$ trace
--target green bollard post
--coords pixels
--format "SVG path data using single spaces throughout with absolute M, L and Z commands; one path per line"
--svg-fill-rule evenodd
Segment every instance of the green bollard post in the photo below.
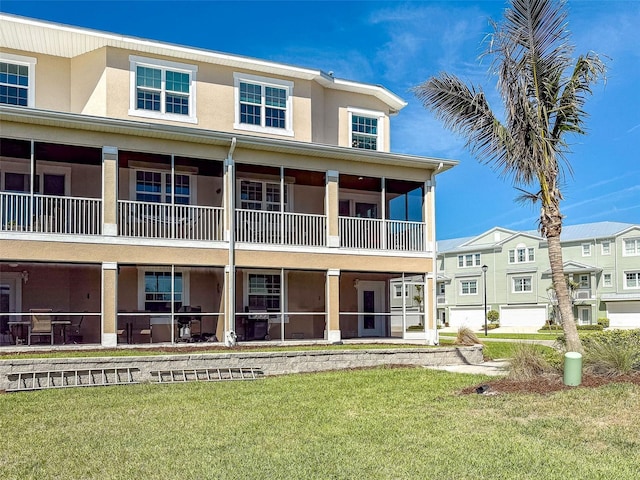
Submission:
M 565 385 L 570 386 L 580 386 L 582 379 L 582 355 L 577 352 L 565 352 L 564 369 L 564 375 L 563 380 Z

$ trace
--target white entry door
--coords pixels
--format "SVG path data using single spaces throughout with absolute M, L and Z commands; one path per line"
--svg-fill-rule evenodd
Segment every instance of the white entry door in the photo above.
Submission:
M 358 323 L 358 333 L 360 337 L 379 337 L 385 335 L 386 316 L 377 314 L 382 312 L 384 298 L 385 282 L 371 281 L 360 281 L 358 284 L 358 312 L 360 313 Z

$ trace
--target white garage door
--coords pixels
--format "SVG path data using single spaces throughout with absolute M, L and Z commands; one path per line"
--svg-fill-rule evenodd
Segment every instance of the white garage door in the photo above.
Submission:
M 634 302 L 607 302 L 608 317 L 610 321 L 610 328 L 640 328 L 640 301 L 636 301 Z
M 484 309 L 480 309 L 450 308 L 449 311 L 449 326 L 457 329 L 463 326 L 470 328 L 473 330 L 478 330 L 484 326 Z
M 546 306 L 539 306 L 517 307 L 503 306 L 501 310 L 499 322 L 501 327 L 535 328 L 539 329 L 543 327 L 547 318 L 547 313 Z

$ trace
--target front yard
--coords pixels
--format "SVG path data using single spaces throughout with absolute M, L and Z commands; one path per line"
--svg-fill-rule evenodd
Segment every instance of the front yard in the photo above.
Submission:
M 635 479 L 640 461 L 640 386 L 615 384 L 595 389 L 578 388 L 549 395 L 460 395 L 460 391 L 487 378 L 414 368 L 381 368 L 264 378 L 258 381 L 65 389 L 0 395 L 0 426 L 4 436 L 0 453 L 0 478 L 7 479 L 295 479 L 409 479 L 600 478 Z

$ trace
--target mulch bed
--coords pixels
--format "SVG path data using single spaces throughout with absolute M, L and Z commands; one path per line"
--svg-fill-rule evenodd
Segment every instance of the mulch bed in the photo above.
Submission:
M 581 385 L 577 387 L 567 386 L 563 384 L 563 376 L 558 374 L 549 374 L 541 375 L 525 380 L 511 380 L 507 378 L 502 378 L 482 383 L 463 389 L 460 393 L 464 395 L 481 393 L 485 395 L 493 395 L 505 393 L 530 393 L 545 395 L 558 391 L 567 390 L 575 388 L 594 388 L 613 383 L 632 383 L 640 386 L 640 372 L 630 374 L 617 376 L 602 376 L 583 374 Z

